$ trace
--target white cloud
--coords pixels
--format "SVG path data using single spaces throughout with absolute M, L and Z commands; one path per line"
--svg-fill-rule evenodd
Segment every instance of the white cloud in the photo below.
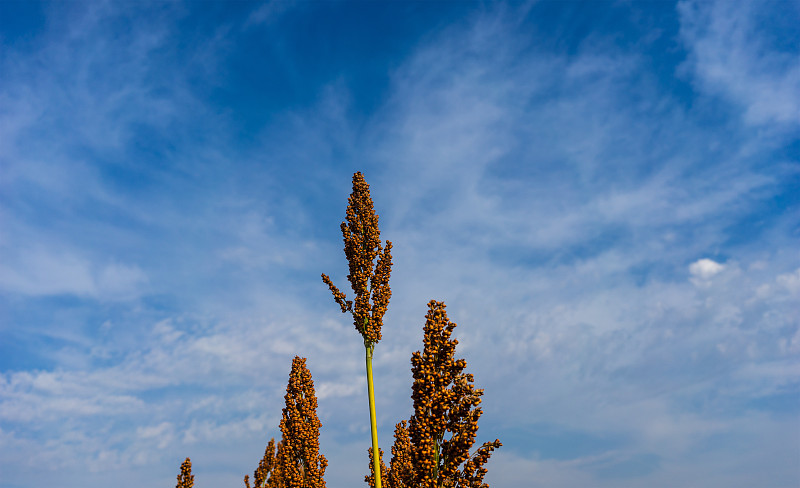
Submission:
M 796 125 L 800 122 L 800 63 L 797 51 L 777 49 L 766 44 L 771 33 L 762 28 L 759 21 L 768 12 L 786 17 L 788 23 L 796 23 L 800 18 L 796 4 L 790 2 L 765 3 L 718 1 L 710 2 L 682 1 L 678 5 L 681 21 L 681 37 L 690 50 L 690 63 L 701 89 L 714 93 L 720 93 L 734 103 L 740 104 L 745 108 L 744 119 L 748 124 L 761 125 L 773 123 L 785 123 Z
M 247 28 L 257 25 L 268 25 L 276 22 L 276 21 L 283 13 L 296 5 L 294 1 L 288 0 L 269 0 L 257 8 L 252 12 L 244 23 L 244 27 Z
M 172 439 L 174 435 L 174 427 L 172 423 L 167 421 L 159 423 L 161 424 L 145 427 L 137 427 L 136 433 L 139 438 L 146 439 L 151 439 L 156 438 L 159 442 L 159 449 L 163 449 Z
M 316 389 L 316 394 L 319 399 L 324 399 L 330 397 L 350 397 L 363 392 L 364 386 L 364 379 L 359 376 L 353 378 L 348 382 L 331 383 L 329 382 L 321 383 Z
M 800 268 L 792 273 L 780 274 L 776 279 L 777 283 L 788 291 L 793 298 L 800 298 Z
M 63 293 L 92 296 L 97 293 L 96 284 L 88 261 L 72 254 L 66 253 L 51 252 L 39 248 L 20 252 L 16 259 L 4 259 L 0 271 L 0 286 L 7 291 L 32 295 L 46 295 Z
M 104 266 L 98 266 L 89 260 L 69 251 L 64 250 L 48 249 L 40 245 L 29 249 L 22 249 L 14 253 L 9 250 L 8 255 L 13 258 L 5 260 L 0 265 L 0 287 L 7 292 L 36 296 L 68 294 L 105 300 L 123 300 L 137 297 L 148 280 L 143 270 L 135 265 L 115 263 Z
M 708 280 L 710 279 L 724 270 L 725 266 L 712 260 L 707 258 L 704 258 L 690 264 L 689 269 L 690 273 L 696 278 L 703 280 Z

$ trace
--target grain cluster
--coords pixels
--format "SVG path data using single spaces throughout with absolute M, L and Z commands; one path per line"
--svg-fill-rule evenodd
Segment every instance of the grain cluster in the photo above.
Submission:
M 176 488 L 193 488 L 194 477 L 191 471 L 191 462 L 189 457 L 187 457 L 180 467 L 180 473 L 177 477 L 177 481 Z
M 349 198 L 346 213 L 346 222 L 342 222 L 340 227 L 343 235 L 344 249 L 349 266 L 348 279 L 355 295 L 355 302 L 346 299 L 346 295 L 335 286 L 327 275 L 322 274 L 323 281 L 327 284 L 343 313 L 351 312 L 355 327 L 363 337 L 365 345 L 374 345 L 380 341 L 384 315 L 391 297 L 391 290 L 388 284 L 392 267 L 391 254 L 392 243 L 387 240 L 385 248 L 381 246 L 380 233 L 378 225 L 379 216 L 375 212 L 368 185 L 361 173 L 357 172 L 353 177 L 353 191 Z M 374 263 L 376 256 L 378 261 Z
M 413 353 L 411 359 L 413 382 L 412 393 L 414 413 L 406 426 L 405 421 L 396 425 L 392 457 L 388 472 L 381 478 L 386 488 L 489 488 L 482 480 L 487 471 L 483 466 L 489 459 L 492 451 L 502 445 L 501 441 L 486 442 L 471 455 L 482 411 L 479 406 L 484 390 L 474 388 L 474 375 L 464 373 L 466 360 L 453 358 L 458 340 L 450 338 L 456 323 L 448 321 L 444 303 L 430 300 L 424 328 L 423 351 Z M 364 480 L 374 487 L 374 471 Z M 372 449 L 368 449 L 369 458 L 373 458 Z

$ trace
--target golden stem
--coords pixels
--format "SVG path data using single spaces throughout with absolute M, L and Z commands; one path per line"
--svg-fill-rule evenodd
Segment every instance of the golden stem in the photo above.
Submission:
M 375 475 L 375 488 L 382 488 L 380 464 L 380 454 L 378 442 L 374 392 L 372 368 L 372 360 L 374 345 L 365 341 L 367 378 L 370 415 L 372 443 L 373 455 L 373 467 Z

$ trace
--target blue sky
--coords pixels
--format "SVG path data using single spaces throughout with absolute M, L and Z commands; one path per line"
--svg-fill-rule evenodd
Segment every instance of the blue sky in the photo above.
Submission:
M 393 241 L 392 295 L 374 362 L 380 444 L 388 452 L 394 423 L 411 415 L 410 353 L 420 349 L 427 301 L 444 300 L 464 359 L 485 394 L 477 441 L 501 439 L 485 480 L 493 487 L 795 487 L 800 481 L 800 13 L 797 2 L 616 2 L 609 3 L 323 2 L 220 3 L 120 2 L 0 2 L 0 487 L 173 486 L 182 459 L 191 456 L 197 487 L 242 486 L 243 474 L 251 474 L 278 425 L 292 357 L 306 357 L 317 388 L 328 488 L 363 484 L 369 441 L 363 343 L 319 277 L 324 272 L 345 290 L 347 270 L 340 230 L 354 172 L 362 170 L 371 189 L 384 240 Z

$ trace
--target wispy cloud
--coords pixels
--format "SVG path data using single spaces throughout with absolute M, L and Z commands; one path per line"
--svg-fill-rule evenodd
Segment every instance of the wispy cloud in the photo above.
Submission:
M 798 14 L 798 5 L 782 2 L 758 4 L 743 1 L 737 3 L 680 1 L 677 8 L 681 16 L 681 36 L 689 50 L 686 67 L 694 72 L 694 79 L 701 90 L 721 95 L 744 109 L 744 120 L 748 125 L 787 124 L 796 132 L 800 117 L 800 63 L 790 44 L 797 40 L 796 26 L 791 24 Z

